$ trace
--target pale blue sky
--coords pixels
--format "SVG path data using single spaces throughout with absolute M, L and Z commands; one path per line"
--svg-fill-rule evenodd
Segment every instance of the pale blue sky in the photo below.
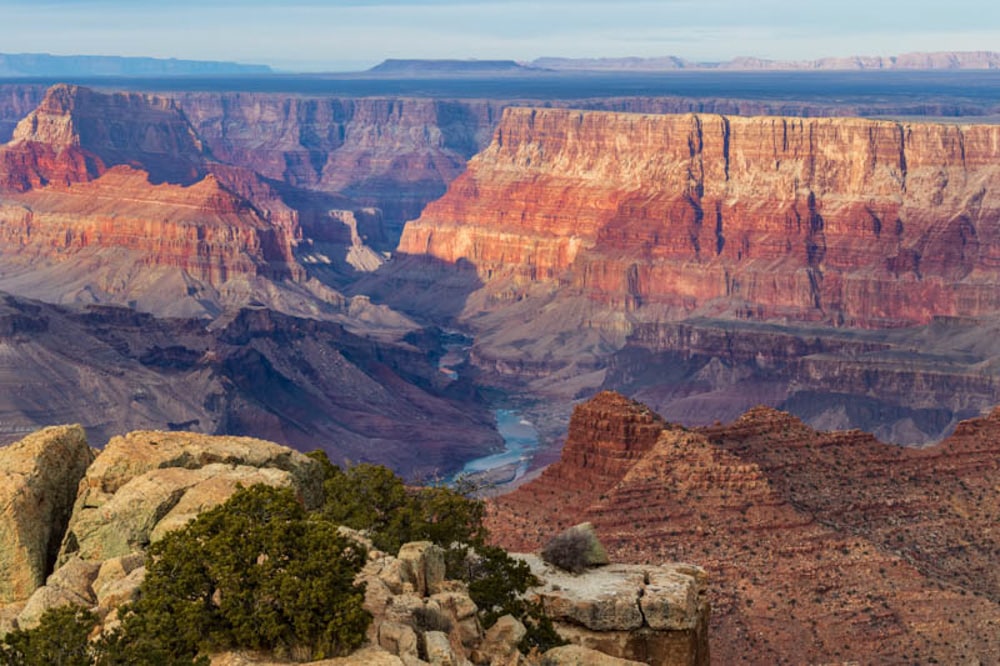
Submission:
M 134 0 L 0 0 L 0 52 L 125 55 L 229 60 L 267 64 L 283 69 L 331 71 L 367 67 L 386 58 L 507 58 L 527 60 L 542 56 L 598 57 L 676 55 L 696 60 L 720 60 L 742 55 L 782 59 L 803 59 L 834 55 L 889 55 L 912 51 L 957 50 L 1000 50 L 1000 3 L 989 0 L 621 0 L 613 1 L 569 0 L 346 0 L 327 2 L 316 0 L 160 0 L 154 4 Z

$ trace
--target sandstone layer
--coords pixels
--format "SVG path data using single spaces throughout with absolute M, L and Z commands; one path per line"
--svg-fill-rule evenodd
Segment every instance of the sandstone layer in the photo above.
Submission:
M 976 315 L 997 310 L 995 255 L 1000 244 L 995 232 L 1000 206 L 992 186 L 1000 168 L 1000 126 L 956 126 L 845 119 L 743 118 L 710 115 L 650 116 L 543 109 L 507 109 L 490 146 L 470 162 L 469 169 L 404 232 L 399 250 L 449 261 L 469 260 L 485 277 L 510 276 L 522 281 L 562 281 L 595 301 L 626 310 L 655 307 L 686 316 L 696 311 L 759 319 L 781 317 L 856 326 L 887 326 L 926 322 L 934 315 Z
M 754 409 L 730 425 L 691 431 L 665 423 L 655 440 L 639 435 L 650 427 L 649 411 L 616 395 L 603 392 L 577 409 L 566 450 L 573 454 L 545 470 L 538 479 L 493 502 L 490 525 L 502 545 L 518 549 L 537 547 L 566 526 L 590 519 L 614 560 L 640 563 L 674 560 L 702 562 L 712 581 L 712 653 L 720 663 L 876 663 L 991 662 L 998 658 L 994 637 L 1000 624 L 1000 599 L 991 562 L 996 561 L 998 516 L 996 416 L 961 423 L 952 437 L 937 446 L 914 450 L 884 444 L 861 432 L 818 433 L 795 418 L 767 408 Z M 615 449 L 637 452 L 631 465 L 604 463 Z

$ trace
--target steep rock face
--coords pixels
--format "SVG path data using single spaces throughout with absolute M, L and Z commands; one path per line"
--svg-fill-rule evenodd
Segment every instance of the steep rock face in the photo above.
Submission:
M 26 600 L 33 590 L 43 583 L 54 562 L 59 540 L 70 518 L 75 488 L 93 457 L 81 426 L 54 426 L 37 432 L 0 450 L 0 537 L 3 548 L 0 557 L 0 604 Z
M 721 663 L 792 663 L 844 660 L 863 663 L 997 660 L 996 647 L 983 633 L 994 633 L 1000 601 L 988 562 L 997 557 L 996 416 L 963 423 L 942 445 L 915 450 L 886 445 L 861 432 L 817 433 L 795 418 L 768 408 L 757 408 L 732 424 L 693 431 L 665 427 L 652 447 L 585 507 L 573 480 L 588 471 L 564 460 L 553 465 L 560 473 L 548 473 L 493 502 L 490 525 L 501 543 L 521 548 L 537 546 L 568 525 L 590 519 L 614 560 L 636 562 L 699 561 L 712 579 L 712 652 Z M 576 411 L 573 432 L 585 431 L 588 421 L 601 433 L 610 414 L 595 420 L 591 410 Z M 623 424 L 633 419 L 629 410 L 621 410 Z
M 778 316 L 870 326 L 925 322 L 934 314 L 978 314 L 996 310 L 994 256 L 1000 204 L 991 185 L 999 177 L 1000 127 L 930 125 L 847 119 L 740 118 L 707 115 L 649 116 L 542 109 L 507 109 L 490 146 L 470 162 L 469 169 L 452 184 L 446 196 L 428 206 L 420 219 L 406 226 L 399 250 L 453 262 L 466 258 L 486 277 L 511 276 L 520 281 L 565 281 L 595 301 L 631 311 L 650 305 L 679 314 L 708 310 L 753 319 Z
M 38 107 L 18 124 L 11 141 L 0 149 L 0 184 L 4 225 L 3 252 L 6 262 L 34 265 L 40 260 L 73 261 L 95 270 L 95 252 L 120 251 L 126 253 L 116 261 L 123 273 L 129 266 L 177 269 L 215 288 L 236 276 L 262 275 L 273 278 L 300 278 L 304 273 L 294 260 L 293 249 L 301 237 L 296 214 L 253 172 L 211 164 L 195 132 L 175 103 L 167 98 L 131 93 L 105 94 L 74 86 L 56 85 L 48 91 Z
M 16 84 L 8 83 L 0 85 L 0 142 L 5 143 L 11 139 L 14 129 L 21 120 L 37 107 L 44 97 L 47 86 L 31 84 Z
M 3 152 L 3 184 L 6 189 L 24 190 L 49 184 L 66 184 L 94 179 L 113 165 L 126 164 L 147 172 L 154 183 L 167 181 L 179 184 L 191 184 L 200 177 L 199 167 L 204 160 L 204 151 L 198 138 L 174 102 L 168 98 L 132 93 L 105 94 L 76 86 L 58 85 L 49 89 L 37 108 L 17 124 L 10 143 Z
M 385 213 L 390 237 L 397 238 L 403 222 L 417 216 L 425 204 L 443 194 L 448 183 L 464 170 L 466 160 L 487 144 L 501 110 L 502 102 L 418 99 L 311 97 L 245 93 L 179 93 L 176 100 L 216 158 L 228 163 L 246 167 L 296 186 L 340 192 L 368 206 L 376 206 Z

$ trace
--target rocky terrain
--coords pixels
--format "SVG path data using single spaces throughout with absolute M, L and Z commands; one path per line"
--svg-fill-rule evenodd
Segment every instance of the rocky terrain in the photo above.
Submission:
M 476 337 L 463 377 L 545 402 L 534 418 L 550 442 L 562 436 L 571 401 L 603 387 L 624 390 L 672 418 L 693 425 L 734 418 L 756 401 L 787 408 L 817 427 L 862 427 L 890 441 L 915 444 L 936 441 L 962 420 L 998 403 L 992 264 L 996 126 L 830 119 L 752 118 L 705 114 L 665 117 L 663 112 L 694 111 L 732 114 L 983 113 L 959 100 L 893 101 L 615 97 L 546 100 L 549 106 L 583 106 L 617 113 L 504 109 L 527 100 L 327 96 L 253 92 L 102 93 L 68 85 L 52 89 L 13 84 L 0 87 L 0 124 L 26 117 L 3 149 L 3 291 L 52 302 L 123 304 L 163 316 L 216 318 L 248 305 L 340 323 L 356 333 L 399 342 L 422 323 L 462 328 Z M 379 271 L 407 220 L 420 212 L 391 263 Z
M 10 547 L 0 552 L 0 633 L 36 627 L 45 610 L 74 604 L 94 611 L 105 630 L 119 624 L 118 607 L 135 599 L 146 575 L 147 547 L 202 513 L 225 502 L 238 488 L 261 484 L 291 489 L 308 510 L 323 503 L 323 473 L 319 461 L 262 439 L 148 431 L 112 438 L 95 456 L 79 426 L 58 426 L 42 430 L 0 450 L 0 489 L 8 498 L 0 512 L 0 535 Z M 572 576 L 555 570 L 533 555 L 523 555 L 539 582 L 528 594 L 545 606 L 572 644 L 526 658 L 517 648 L 527 629 L 509 614 L 485 631 L 465 582 L 446 578 L 445 550 L 429 542 L 406 543 L 396 555 L 379 552 L 363 534 L 340 528 L 368 557 L 356 580 L 364 586 L 364 610 L 372 615 L 365 647 L 349 658 L 314 663 L 416 665 L 420 664 L 565 665 L 582 663 L 621 666 L 643 663 L 661 666 L 704 666 L 709 663 L 707 579 L 701 568 L 685 564 L 615 565 Z M 269 655 L 234 652 L 212 655 L 213 665 L 292 663 Z
M 712 580 L 712 653 L 718 663 L 992 663 L 998 659 L 996 640 L 1000 613 L 995 567 L 1000 497 L 996 489 L 998 415 L 961 423 L 951 437 L 937 446 L 916 450 L 884 444 L 859 431 L 819 433 L 792 416 L 766 408 L 754 408 L 732 424 L 689 430 L 670 424 L 642 405 L 607 391 L 576 408 L 561 461 L 547 468 L 538 479 L 493 502 L 491 528 L 505 547 L 531 549 L 580 519 L 592 521 L 613 558 L 640 563 L 681 558 L 703 562 Z

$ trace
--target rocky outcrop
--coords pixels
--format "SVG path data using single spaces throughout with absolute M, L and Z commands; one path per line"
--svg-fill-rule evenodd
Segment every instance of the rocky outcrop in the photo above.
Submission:
M 80 426 L 55 426 L 37 432 L 0 450 L 0 545 L 0 604 L 26 600 L 51 571 L 62 535 L 70 519 L 76 486 L 93 458 L 83 430 Z
M 575 644 L 616 657 L 659 666 L 692 666 L 710 663 L 708 633 L 709 608 L 707 575 L 698 567 L 680 564 L 649 566 L 616 564 L 591 570 L 582 576 L 565 573 L 546 565 L 536 556 L 521 556 L 544 584 L 529 591 L 529 596 L 540 602 L 562 636 Z
M 739 118 L 706 115 L 648 116 L 542 109 L 507 109 L 490 146 L 470 162 L 469 169 L 404 232 L 399 250 L 454 262 L 467 259 L 487 278 L 509 277 L 522 281 L 565 281 L 591 299 L 617 309 L 661 308 L 679 315 L 708 311 L 753 318 L 784 317 L 869 327 L 927 322 L 934 315 L 972 315 L 996 311 L 1000 303 L 991 295 L 997 279 L 990 260 L 1000 206 L 989 185 L 999 177 L 1000 127 L 984 125 L 954 126 L 845 119 Z
M 586 481 L 588 471 L 577 462 L 559 461 L 537 479 L 492 502 L 489 525 L 502 544 L 521 549 L 537 547 L 565 527 L 589 519 L 615 562 L 698 561 L 710 575 L 712 657 L 722 663 L 824 662 L 834 660 L 859 662 L 997 660 L 996 646 L 984 639 L 981 627 L 996 620 L 1000 599 L 988 563 L 999 555 L 994 526 L 998 520 L 996 416 L 965 422 L 942 444 L 917 450 L 887 445 L 860 431 L 819 433 L 792 416 L 767 408 L 756 408 L 732 424 L 693 430 L 665 426 L 652 446 L 583 508 L 583 496 L 572 481 L 578 475 Z M 600 431 L 609 429 L 592 411 L 577 409 L 572 432 L 583 432 L 590 419 Z M 577 449 L 576 460 L 586 459 L 586 442 L 566 442 Z M 635 417 L 629 409 L 620 409 L 621 429 Z
M 212 436 L 175 432 L 135 432 L 110 440 L 81 481 L 72 516 L 64 536 L 58 561 L 61 565 L 75 556 L 94 563 L 121 557 L 144 548 L 170 530 L 180 528 L 200 513 L 224 502 L 241 485 L 245 487 L 260 483 L 282 487 L 292 487 L 308 507 L 317 507 L 321 500 L 321 473 L 315 461 L 290 449 L 266 441 L 243 437 Z
M 541 583 L 528 591 L 529 599 L 541 603 L 564 638 L 593 653 L 596 658 L 635 659 L 648 665 L 708 665 L 706 579 L 703 570 L 689 565 L 636 566 L 614 565 L 593 569 L 582 575 L 562 574 L 533 555 L 520 555 Z M 527 663 L 517 645 L 525 635 L 525 627 L 514 617 L 504 616 L 485 632 L 478 623 L 475 607 L 462 582 L 444 579 L 443 550 L 428 543 L 407 543 L 396 558 L 375 552 L 358 578 L 366 584 L 366 609 L 375 617 L 368 634 L 372 642 L 408 661 L 422 658 L 433 664 L 473 664 L 514 665 Z M 563 663 L 578 651 L 546 653 L 541 663 Z M 608 664 L 622 663 L 609 659 Z

